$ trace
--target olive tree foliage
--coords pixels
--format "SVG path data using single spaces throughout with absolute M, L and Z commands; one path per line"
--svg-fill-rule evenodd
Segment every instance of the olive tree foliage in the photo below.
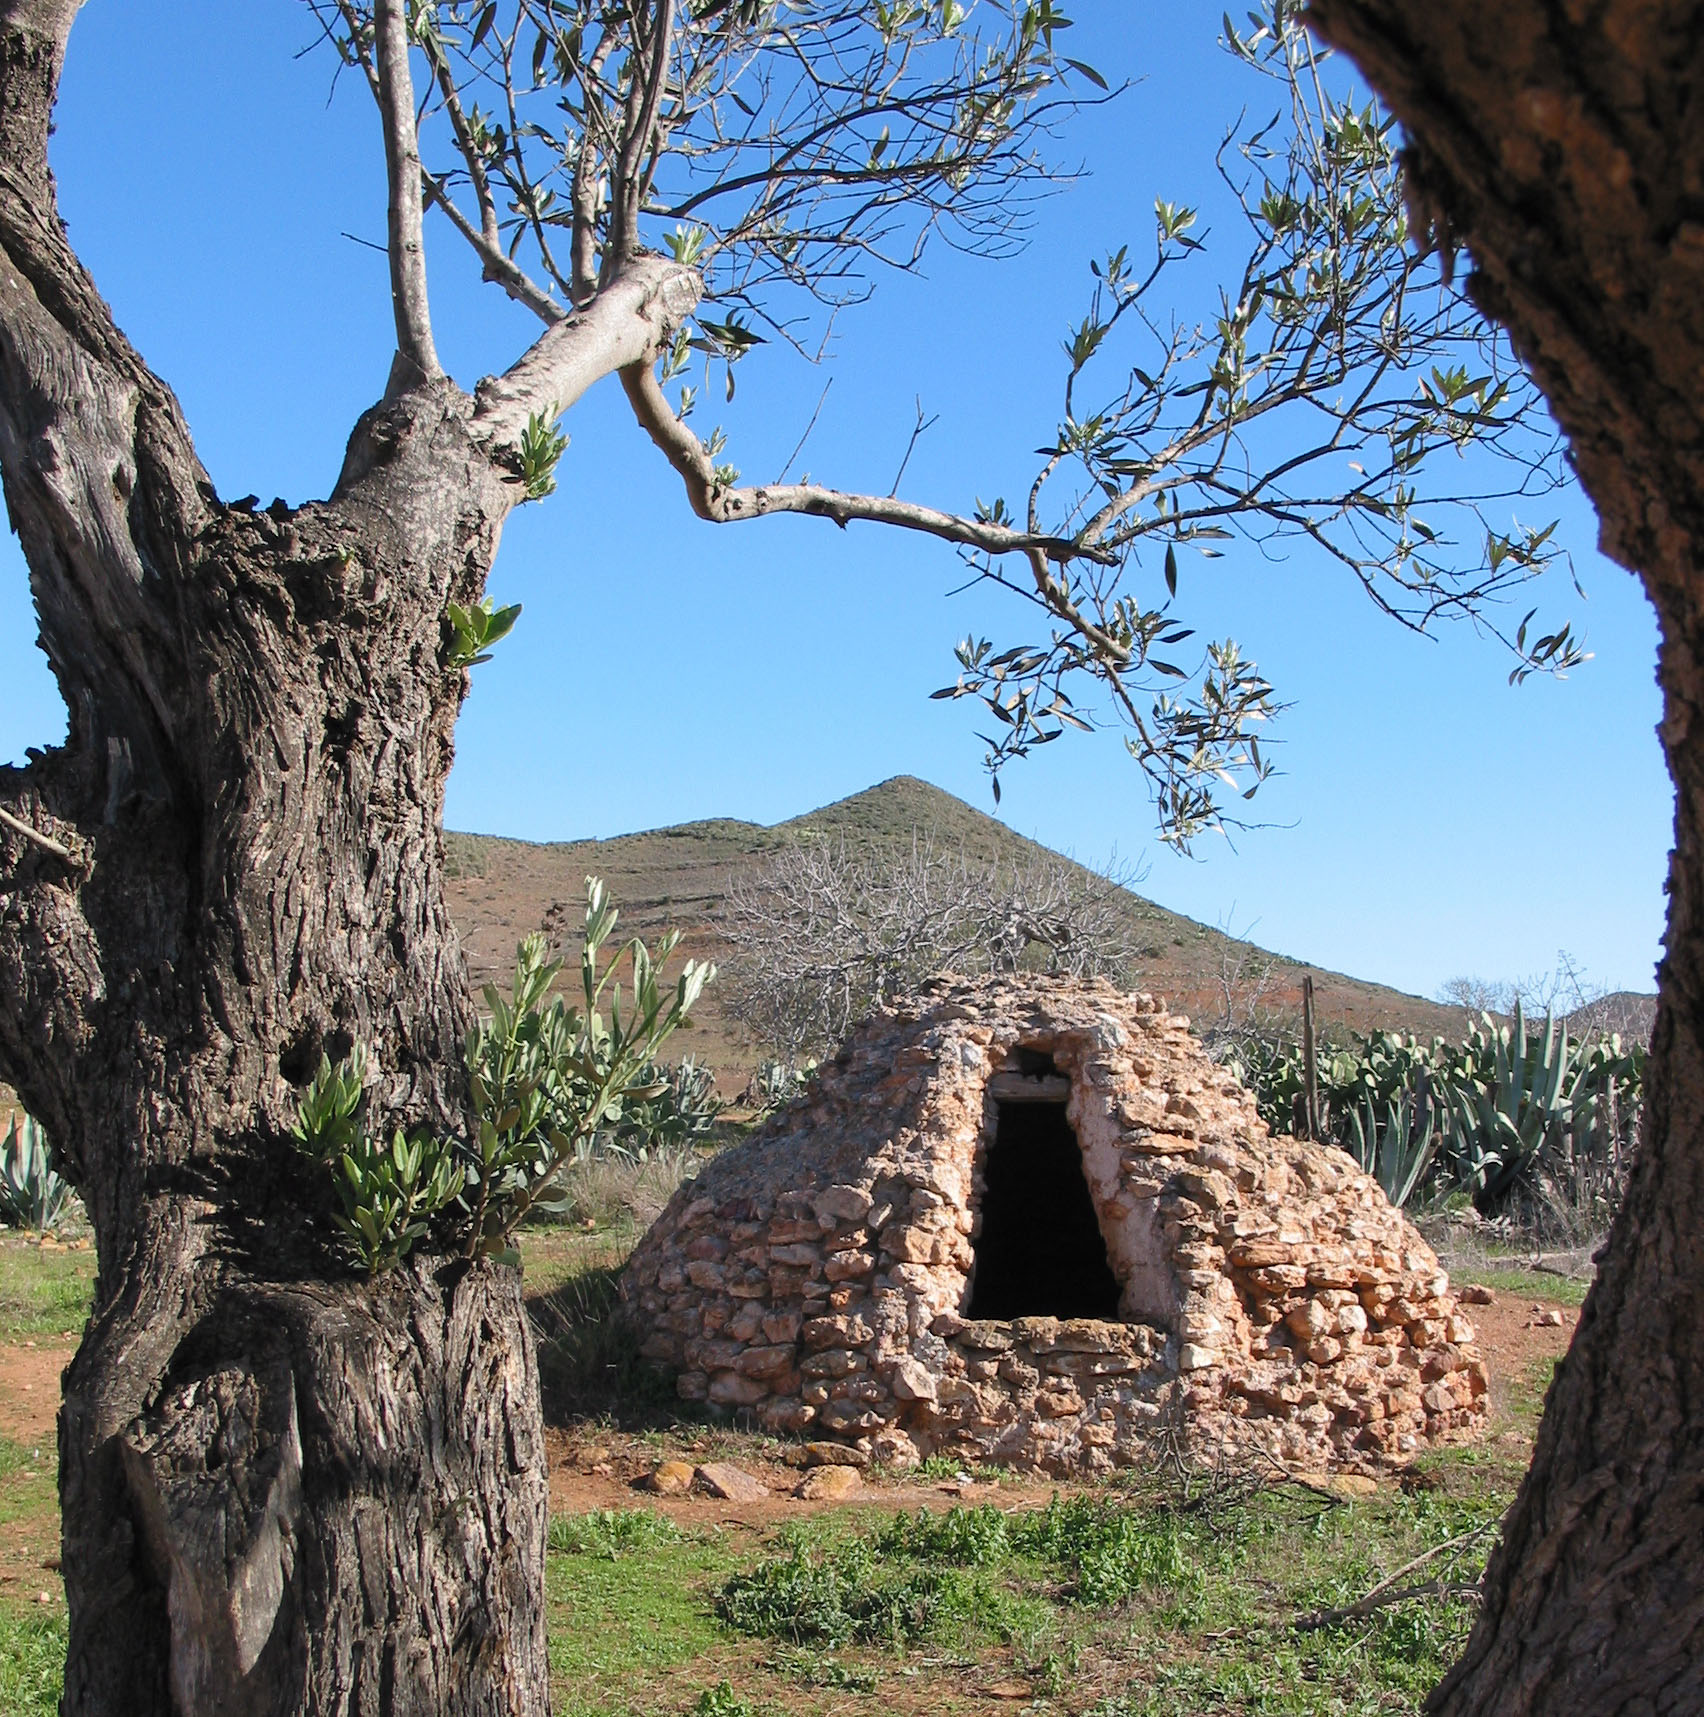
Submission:
M 402 172 L 401 201 L 440 212 L 473 249 L 485 275 L 550 326 L 571 322 L 650 258 L 652 286 L 666 287 L 667 317 L 652 316 L 654 338 L 622 378 L 640 418 L 683 475 L 692 502 L 706 518 L 734 519 L 782 510 L 881 519 L 1001 547 L 1009 535 L 888 498 L 844 496 L 806 484 L 740 490 L 713 431 L 704 442 L 685 428 L 698 392 L 683 386 L 671 404 L 661 390 L 687 372 L 696 354 L 716 363 L 731 398 L 734 364 L 764 340 L 807 341 L 818 314 L 866 296 L 874 269 L 912 266 L 936 232 L 972 252 L 1001 256 L 1021 242 L 1025 207 L 1053 175 L 1039 148 L 1056 117 L 1076 103 L 1064 80 L 1101 80 L 1056 52 L 1056 35 L 1069 26 L 1050 0 L 892 0 L 307 0 L 346 65 L 360 69 L 385 117 L 388 150 Z M 434 367 L 420 251 L 392 234 L 393 284 L 422 365 Z M 410 62 L 426 74 L 416 92 Z
M 1023 501 L 983 500 L 960 512 L 803 481 L 743 484 L 722 427 L 695 428 L 707 386 L 733 397 L 737 363 L 767 341 L 812 352 L 833 312 L 868 293 L 881 269 L 913 267 L 931 236 L 995 259 L 1022 242 L 1027 208 L 1053 176 L 1042 149 L 1059 117 L 1106 85 L 1062 49 L 1069 23 L 1052 0 L 307 0 L 345 63 L 367 79 L 384 117 L 392 180 L 391 260 L 401 368 L 436 373 L 418 228 L 423 210 L 437 210 L 471 247 L 482 271 L 553 330 L 506 376 L 482 385 L 482 405 L 517 418 L 508 427 L 527 494 L 544 494 L 563 444 L 553 418 L 585 385 L 598 312 L 619 299 L 634 310 L 618 372 L 631 406 L 703 519 L 726 524 L 784 511 L 910 528 L 954 543 L 975 574 L 1034 606 L 1037 629 L 1010 646 L 968 636 L 957 648 L 958 679 L 935 695 L 979 701 L 996 798 L 1001 768 L 1071 729 L 1116 724 L 1157 800 L 1162 833 L 1180 846 L 1229 821 L 1226 794 L 1253 795 L 1273 767 L 1260 739 L 1279 698 L 1234 639 L 1198 640 L 1177 607 L 1194 561 L 1231 541 L 1274 562 L 1296 547 L 1324 554 L 1407 627 L 1465 615 L 1509 645 L 1515 678 L 1582 659 L 1573 632 L 1502 617 L 1508 593 L 1555 559 L 1550 526 L 1519 522 L 1512 505 L 1553 488 L 1562 474 L 1556 440 L 1499 334 L 1409 247 L 1391 121 L 1341 88 L 1300 26 L 1297 0 L 1274 0 L 1225 45 L 1248 69 L 1250 101 L 1272 110 L 1227 136 L 1218 164 L 1244 220 L 1235 240 L 1210 240 L 1193 209 L 1159 199 L 1152 234 L 1096 261 L 1087 312 L 1067 337 L 1060 413 Z M 1206 269 L 1219 284 L 1219 313 L 1204 324 L 1179 318 L 1174 287 L 1199 301 Z
M 1552 491 L 1562 479 L 1560 442 L 1505 340 L 1410 243 L 1393 122 L 1373 103 L 1337 89 L 1292 0 L 1277 0 L 1225 43 L 1257 79 L 1248 96 L 1257 118 L 1227 136 L 1217 164 L 1243 220 L 1240 237 L 1213 247 L 1240 264 L 1219 270 L 1219 314 L 1203 325 L 1178 320 L 1165 293 L 1211 260 L 1196 210 L 1159 200 L 1151 250 L 1127 246 L 1090 265 L 1094 283 L 1086 316 L 1069 334 L 1058 431 L 1019 509 L 997 499 L 978 515 L 1070 543 L 1069 554 L 1033 549 L 1015 572 L 1013 557 L 976 556 L 978 572 L 1039 608 L 1044 634 L 1005 649 L 975 637 L 958 646 L 959 679 L 937 697 L 978 697 L 995 720 L 986 761 L 992 771 L 1084 722 L 1071 688 L 1097 682 L 1157 794 L 1162 831 L 1181 847 L 1224 820 L 1224 788 L 1251 796 L 1272 770 L 1259 733 L 1278 707 L 1273 690 L 1233 639 L 1210 642 L 1198 662 L 1176 652 L 1192 638 L 1173 609 L 1193 553 L 1215 559 L 1232 540 L 1274 562 L 1305 546 L 1342 568 L 1387 615 L 1418 631 L 1459 615 L 1498 635 L 1513 653 L 1512 682 L 1540 669 L 1560 673 L 1584 658 L 1570 627 L 1535 631 L 1535 609 L 1511 625 L 1498 617 L 1508 593 L 1554 561 L 1553 524 L 1520 524 L 1511 505 Z
M 725 977 L 725 1010 L 761 1044 L 787 1062 L 833 1050 L 857 1020 L 936 973 L 1040 970 L 1074 976 L 1106 975 L 1123 981 L 1132 975 L 1142 903 L 1129 892 L 1130 873 L 1101 875 L 1049 853 L 979 859 L 919 836 L 907 850 L 849 850 L 843 841 L 804 841 L 784 847 L 755 869 L 732 877 L 722 906 L 721 929 L 736 951 Z

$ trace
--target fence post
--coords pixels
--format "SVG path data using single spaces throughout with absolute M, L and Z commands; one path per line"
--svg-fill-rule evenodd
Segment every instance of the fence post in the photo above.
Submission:
M 1314 989 L 1311 975 L 1305 975 L 1302 981 L 1304 1074 L 1305 1086 L 1305 1124 L 1308 1139 L 1317 1142 L 1320 1135 L 1320 1127 L 1314 1011 Z

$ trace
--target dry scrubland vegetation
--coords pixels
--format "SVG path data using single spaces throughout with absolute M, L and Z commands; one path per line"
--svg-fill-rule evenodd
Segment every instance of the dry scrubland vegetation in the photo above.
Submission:
M 1380 1178 L 1393 1202 L 1420 1210 L 1453 1199 L 1499 1224 L 1495 1239 L 1588 1258 L 1624 1188 L 1639 1108 L 1653 997 L 1593 993 L 1564 954 L 1554 979 L 1527 981 L 1525 1031 L 1517 1011 L 1522 987 L 1459 979 L 1435 1002 L 1299 963 L 1163 909 L 1134 891 L 1127 876 L 1100 877 L 922 781 L 902 776 L 772 828 L 721 819 L 599 841 L 542 845 L 448 833 L 451 902 L 477 986 L 506 977 L 517 938 L 539 924 L 571 949 L 574 903 L 593 871 L 622 905 L 622 932 L 682 931 L 681 959 L 716 961 L 721 970 L 668 1050 L 712 1070 L 723 1096 L 751 1095 L 776 1057 L 787 1068 L 828 1053 L 880 993 L 902 993 L 936 970 L 985 971 L 1008 960 L 1081 974 L 1095 971 L 1189 1014 L 1215 1056 L 1238 1071 L 1275 1132 L 1305 1131 L 1301 1013 L 1303 980 L 1312 980 L 1320 1047 L 1314 1136 L 1340 1144 Z

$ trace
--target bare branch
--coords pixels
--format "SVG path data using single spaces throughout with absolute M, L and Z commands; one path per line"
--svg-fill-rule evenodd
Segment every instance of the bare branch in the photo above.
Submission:
M 987 0 L 971 21 L 909 6 L 887 15 L 859 0 L 818 0 L 797 9 L 738 6 L 682 8 L 666 0 L 439 0 L 414 18 L 419 43 L 431 58 L 436 93 L 421 105 L 420 146 L 428 156 L 443 147 L 456 165 L 432 169 L 445 211 L 465 188 L 474 206 L 453 223 L 487 264 L 494 241 L 512 260 L 580 304 L 680 220 L 702 230 L 701 266 L 711 296 L 756 312 L 764 287 L 794 288 L 828 307 L 866 295 L 868 265 L 912 266 L 936 230 L 963 249 L 1007 255 L 1021 242 L 1026 205 L 1054 179 L 1035 145 L 1074 104 L 1053 36 L 1069 24 L 1019 0 Z M 340 11 L 349 39 L 336 44 L 348 60 L 364 58 L 375 0 L 308 0 L 318 16 Z M 567 229 L 568 267 L 557 267 L 552 229 Z
M 1439 1556 L 1463 1552 L 1467 1547 L 1496 1530 L 1499 1522 L 1484 1523 L 1428 1549 L 1373 1586 L 1362 1598 L 1346 1606 L 1309 1612 L 1295 1619 L 1290 1625 L 1297 1632 L 1313 1631 L 1363 1617 L 1378 1609 L 1424 1596 L 1479 1596 L 1481 1590 L 1478 1582 L 1455 1582 L 1437 1580 L 1399 1589 L 1398 1582 Z
M 57 841 L 35 829 L 0 806 L 0 823 L 63 861 L 73 864 L 77 862 L 71 852 Z
M 595 289 L 597 273 L 598 213 L 597 168 L 607 139 L 593 134 L 607 130 L 600 99 L 604 64 L 616 40 L 614 32 L 605 31 L 589 58 L 581 78 L 584 107 L 584 119 L 570 184 L 572 220 L 570 266 L 572 295 L 575 302 L 584 302 Z
M 775 480 L 778 484 L 785 480 L 788 473 L 803 451 L 815 427 L 833 381 L 832 377 L 826 382 L 811 416 L 801 436 Z
M 938 414 L 926 417 L 919 397 L 915 400 L 916 414 L 915 423 L 908 440 L 907 445 L 889 492 L 890 497 L 897 495 L 902 480 L 919 440 L 939 419 Z
M 692 508 L 699 517 L 714 523 L 740 522 L 782 512 L 827 518 L 843 527 L 855 520 L 893 525 L 991 554 L 1032 553 L 1066 559 L 1084 552 L 1068 539 L 1025 532 L 889 497 L 847 493 L 804 483 L 737 488 L 721 477 L 707 448 L 670 407 L 649 362 L 623 368 L 622 383 L 639 421 L 683 479 Z
M 468 221 L 440 181 L 423 173 L 423 181 L 431 189 L 433 205 L 439 208 L 474 249 L 484 265 L 484 278 L 502 286 L 510 296 L 550 324 L 563 318 L 565 310 L 506 255 L 499 245 L 492 243 Z
M 389 196 L 387 226 L 397 351 L 387 397 L 442 374 L 431 331 L 422 230 L 421 174 L 409 57 L 407 0 L 375 0 L 374 19 L 378 93 L 384 135 Z
M 450 120 L 455 141 L 466 166 L 479 214 L 479 245 L 483 250 L 500 253 L 501 239 L 496 209 L 483 156 L 463 109 L 449 60 L 434 39 L 431 45 L 430 58 L 444 108 Z M 451 208 L 448 198 L 444 197 L 446 210 Z
M 732 368 L 769 337 L 805 348 L 785 292 L 828 310 L 866 294 L 876 267 L 914 268 L 934 234 L 980 256 L 1007 255 L 1023 241 L 1026 203 L 1058 180 L 1038 152 L 1082 68 L 1054 45 L 1068 21 L 1027 0 L 987 0 L 973 9 L 826 0 L 788 7 L 642 0 L 436 0 L 415 22 L 437 89 L 422 110 L 422 147 L 449 160 L 427 187 L 493 279 L 553 327 L 527 359 L 480 391 L 494 445 L 512 445 L 532 415 L 562 408 L 614 362 L 639 421 L 681 477 L 696 515 L 718 524 L 783 512 L 911 529 L 955 544 L 981 580 L 1015 593 L 1043 618 L 1034 642 L 962 641 L 959 681 L 936 695 L 977 698 L 991 717 L 986 760 L 991 775 L 1067 730 L 1115 721 L 1157 798 L 1167 839 L 1235 825 L 1220 800 L 1253 793 L 1272 772 L 1258 735 L 1282 705 L 1234 640 L 1200 641 L 1174 617 L 1182 559 L 1224 540 L 1276 561 L 1290 545 L 1329 558 L 1400 624 L 1421 630 L 1453 612 L 1509 643 L 1515 674 L 1564 670 L 1585 655 L 1569 628 L 1497 627 L 1494 604 L 1560 556 L 1549 532 L 1492 512 L 1560 482 L 1559 446 L 1505 342 L 1411 255 L 1393 121 L 1335 92 L 1289 0 L 1271 0 L 1225 45 L 1279 100 L 1274 118 L 1228 132 L 1216 164 L 1247 225 L 1219 283 L 1218 312 L 1190 325 L 1159 309 L 1158 288 L 1206 254 L 1193 210 L 1159 200 L 1151 261 L 1136 261 L 1128 244 L 1095 264 L 1088 315 L 1068 334 L 1061 416 L 1021 509 L 979 502 L 970 517 L 904 500 L 782 480 L 744 488 L 716 432 L 702 442 L 662 392 L 695 350 Z M 366 65 L 375 0 L 309 0 L 343 12 L 345 59 Z M 665 247 L 692 281 L 659 301 L 645 292 Z M 719 308 L 684 325 L 700 294 Z
M 620 149 L 612 180 L 609 236 L 603 263 L 604 278 L 610 278 L 629 258 L 637 245 L 638 219 L 646 188 L 645 162 L 658 140 L 658 122 L 673 44 L 674 0 L 654 0 L 652 30 L 641 50 L 639 43 L 640 25 L 634 20 L 635 65 L 629 70 L 630 88 Z

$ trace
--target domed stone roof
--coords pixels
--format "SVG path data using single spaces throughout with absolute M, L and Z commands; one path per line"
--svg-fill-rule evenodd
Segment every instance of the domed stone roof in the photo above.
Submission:
M 681 1396 L 751 1411 L 765 1427 L 851 1441 L 902 1465 L 934 1451 L 1063 1473 L 1135 1462 L 1163 1435 L 1204 1457 L 1242 1448 L 1303 1468 L 1394 1459 L 1483 1425 L 1487 1374 L 1436 1255 L 1372 1180 L 1338 1149 L 1270 1135 L 1247 1092 L 1151 997 L 1122 993 L 1103 981 L 1004 976 L 938 980 L 862 1024 L 801 1097 L 682 1186 L 634 1253 L 621 1287 L 650 1358 L 676 1370 Z

